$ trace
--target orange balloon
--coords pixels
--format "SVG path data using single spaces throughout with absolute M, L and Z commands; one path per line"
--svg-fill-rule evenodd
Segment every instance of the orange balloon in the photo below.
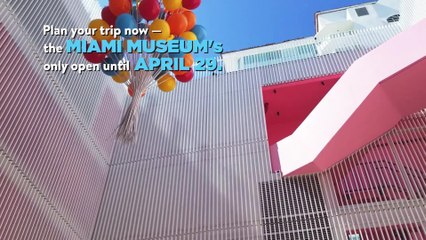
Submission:
M 127 82 L 127 81 L 130 77 L 130 72 L 128 71 L 120 71 L 117 75 L 113 76 L 112 77 L 113 80 L 118 83 L 123 83 Z
M 167 18 L 167 21 L 170 27 L 171 33 L 175 35 L 179 35 L 187 30 L 188 23 L 187 19 L 184 14 L 178 13 L 172 15 Z
M 93 37 L 92 38 L 98 41 L 106 40 L 109 41 L 114 39 L 113 35 L 101 35 L 101 33 L 100 28 L 102 27 L 105 29 L 110 27 L 107 22 L 101 19 L 93 19 L 89 24 L 88 28 L 97 30 L 95 34 L 91 36 Z
M 129 13 L 132 7 L 131 2 L 132 1 L 126 0 L 109 0 L 109 7 L 112 13 L 116 16 L 118 16 L 124 13 Z
M 188 67 L 192 67 L 194 62 L 194 58 L 193 58 L 192 54 L 188 53 L 189 54 L 185 54 L 184 57 L 184 66 Z
M 186 17 L 188 24 L 186 30 L 187 31 L 191 30 L 195 25 L 196 23 L 196 16 L 193 12 L 189 11 L 185 11 L 184 13 L 183 11 L 183 15 Z
M 188 31 L 183 33 L 179 36 L 182 38 L 188 41 L 195 41 L 197 40 L 197 36 L 192 32 L 190 31 Z
M 167 41 L 172 40 L 176 37 L 172 34 L 171 34 L 167 40 Z

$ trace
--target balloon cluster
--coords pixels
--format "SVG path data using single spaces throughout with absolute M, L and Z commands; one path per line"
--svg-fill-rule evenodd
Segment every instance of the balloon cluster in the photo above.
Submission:
M 93 35 L 93 39 L 99 42 L 103 40 L 109 41 L 113 40 L 122 40 L 124 47 L 127 40 L 168 40 L 177 39 L 191 41 L 197 40 L 201 41 L 206 38 L 206 29 L 202 26 L 197 24 L 196 16 L 192 10 L 196 9 L 201 4 L 201 0 L 109 0 L 109 6 L 103 8 L 101 13 L 102 19 L 98 19 L 92 20 L 89 24 L 89 28 L 97 29 L 97 34 Z M 190 67 L 190 71 L 162 71 L 159 68 L 153 71 L 114 71 L 104 70 L 104 66 L 101 68 L 105 75 L 111 76 L 115 82 L 126 84 L 129 94 L 132 98 L 132 102 L 129 107 L 123 119 L 119 129 L 118 136 L 126 140 L 133 140 L 135 134 L 134 130 L 137 117 L 138 102 L 146 93 L 151 86 L 157 85 L 160 90 L 164 92 L 170 92 L 174 90 L 178 81 L 183 83 L 191 81 L 194 75 L 193 65 L 194 59 L 191 53 L 168 53 L 164 54 L 154 53 L 150 54 L 144 53 L 90 53 L 84 54 L 85 59 L 92 63 L 99 63 L 102 65 L 118 63 L 123 60 L 130 62 L 130 70 L 134 66 L 141 57 L 147 59 L 154 57 L 159 58 L 163 57 L 178 58 L 183 58 L 185 67 Z M 119 39 L 115 39 L 113 35 L 100 35 L 100 27 L 105 28 L 113 27 L 121 29 L 121 35 Z M 136 29 L 139 28 L 148 28 L 148 35 L 128 36 L 124 34 L 124 29 Z
M 101 15 L 102 19 L 91 20 L 88 27 L 97 29 L 97 33 L 92 38 L 98 41 L 105 40 L 109 41 L 114 39 L 112 35 L 100 35 L 100 27 L 106 28 L 115 27 L 121 29 L 123 40 L 129 39 L 144 38 L 143 36 L 134 37 L 124 35 L 124 29 L 129 28 L 149 28 L 149 33 L 146 39 L 157 40 L 184 39 L 187 40 L 204 40 L 206 37 L 206 31 L 204 27 L 196 24 L 196 16 L 191 10 L 195 9 L 201 4 L 201 0 L 143 0 L 133 3 L 132 0 L 109 0 L 109 6 L 103 8 Z M 176 86 L 176 80 L 183 82 L 188 82 L 193 78 L 194 72 L 192 69 L 189 71 L 182 71 L 164 72 L 156 71 L 152 73 L 160 90 L 167 92 L 172 91 Z M 125 56 L 126 54 L 88 53 L 84 55 L 87 60 L 92 63 L 111 64 L 117 63 L 124 58 L 130 59 Z M 132 76 L 137 75 L 127 71 L 121 72 L 103 70 L 105 74 L 111 76 L 113 80 L 119 83 L 126 83 L 130 90 L 132 87 Z M 191 53 L 185 54 L 175 53 L 169 55 L 169 57 L 178 58 L 184 58 L 185 66 L 192 67 L 194 60 Z

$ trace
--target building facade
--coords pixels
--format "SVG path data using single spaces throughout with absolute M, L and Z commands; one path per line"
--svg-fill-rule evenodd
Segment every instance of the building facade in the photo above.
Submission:
M 345 31 L 333 36 L 313 37 L 240 53 L 241 65 L 228 64 L 225 54 L 223 60 L 226 71 L 213 74 L 201 73 L 191 82 L 167 95 L 153 88 L 142 100 L 137 141 L 129 145 L 115 140 L 114 132 L 129 100 L 126 91 L 99 73 L 73 74 L 45 73 L 41 68 L 44 63 L 85 61 L 78 55 L 49 56 L 40 52 L 44 43 L 50 41 L 59 44 L 66 38 L 45 38 L 41 33 L 42 25 L 52 23 L 66 27 L 84 26 L 101 11 L 95 1 L 58 1 L 52 8 L 51 1 L 44 0 L 33 6 L 21 1 L 1 0 L 1 48 L 5 50 L 0 67 L 3 73 L 0 96 L 0 239 L 279 239 L 426 239 L 425 220 L 426 166 L 426 117 L 423 102 L 424 63 L 424 48 L 417 48 L 426 39 L 425 2 L 418 0 L 401 1 L 391 12 L 400 15 L 399 21 Z M 327 164 L 317 163 L 318 150 L 336 149 L 335 137 L 346 136 L 343 131 L 326 138 L 317 139 L 307 123 L 317 121 L 314 117 L 327 107 L 328 98 L 353 81 L 350 73 L 357 72 L 377 73 L 378 67 L 361 65 L 383 52 L 411 61 L 409 66 L 388 63 L 390 69 L 399 69 L 400 75 L 416 84 L 416 89 L 399 88 L 405 97 L 391 99 L 390 91 L 386 102 L 404 110 L 398 103 L 415 102 L 417 108 L 409 108 L 409 114 L 394 114 L 395 125 L 379 131 L 369 131 L 368 138 L 357 138 L 340 147 L 339 155 L 326 155 Z M 342 118 L 342 124 L 333 124 L 344 130 L 351 121 L 350 116 L 357 116 L 355 101 L 347 109 L 355 108 L 354 113 L 337 112 L 333 115 L 327 114 L 329 121 Z M 359 122 L 378 130 L 380 116 Z M 405 42 L 407 57 L 393 46 Z M 319 28 L 327 28 L 325 21 L 318 20 Z M 364 136 L 361 126 L 353 136 Z M 320 143 L 314 147 L 308 145 L 311 140 Z M 369 98 L 367 93 L 359 92 L 365 100 Z M 386 78 L 386 83 L 394 83 L 393 78 Z M 367 12 L 372 12 L 371 6 L 367 4 Z M 295 139 L 302 134 L 305 139 Z M 318 129 L 329 129 L 321 125 Z
M 380 37 L 389 38 L 389 36 L 381 36 L 383 28 L 398 28 L 401 26 L 400 19 L 400 11 L 407 11 L 405 2 L 397 0 L 381 0 L 377 1 L 343 8 L 320 12 L 315 15 L 315 21 L 316 35 L 311 37 L 258 47 L 232 52 L 227 52 L 221 55 L 224 62 L 225 70 L 229 72 L 247 69 L 255 67 L 264 66 L 303 59 L 308 59 L 347 50 L 349 48 L 373 48 L 381 44 L 384 40 L 379 40 Z M 368 34 L 374 39 L 365 39 L 361 42 L 355 45 L 353 41 L 346 41 L 345 36 L 351 34 L 358 35 L 364 31 L 375 31 L 375 34 Z M 402 20 L 406 22 L 407 17 Z M 416 3 L 418 6 L 422 3 Z

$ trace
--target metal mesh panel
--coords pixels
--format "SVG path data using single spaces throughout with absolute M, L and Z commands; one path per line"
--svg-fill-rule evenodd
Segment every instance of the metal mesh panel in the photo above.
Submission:
M 369 239 L 373 240 L 390 239 L 426 239 L 425 222 L 426 216 L 425 199 L 426 185 L 426 111 L 421 111 L 403 119 L 397 126 L 376 140 L 355 152 L 340 163 L 323 173 L 312 175 L 284 178 L 280 180 L 270 181 L 260 183 L 260 190 L 264 239 Z
M 425 226 L 426 213 L 425 204 L 426 176 L 425 172 L 426 164 L 426 111 L 421 111 L 405 118 L 393 129 L 376 140 L 358 151 L 324 173 L 319 175 L 323 182 L 330 219 L 334 226 L 335 234 L 340 240 L 352 235 L 359 235 L 364 239 L 426 239 Z
M 323 197 L 317 176 L 304 176 L 302 177 L 287 178 L 270 182 L 261 183 L 262 213 L 263 226 L 265 235 L 264 239 L 272 240 L 279 239 L 332 239 L 331 230 L 326 211 Z

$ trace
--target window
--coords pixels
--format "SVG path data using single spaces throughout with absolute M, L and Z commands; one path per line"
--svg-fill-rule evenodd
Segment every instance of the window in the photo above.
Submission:
M 348 240 L 361 240 L 361 238 L 360 234 L 352 234 L 348 236 Z
M 366 7 L 361 7 L 363 8 L 359 8 L 355 9 L 356 12 L 359 17 L 369 15 L 369 13 Z
M 268 65 L 275 64 L 278 62 L 282 62 L 283 56 L 281 50 L 276 50 L 278 51 L 267 52 L 243 57 L 244 66 L 247 70 L 247 68 L 259 67 Z
M 259 53 L 253 55 L 245 56 L 239 61 L 239 65 L 240 69 L 248 69 L 256 67 L 268 66 L 285 62 L 298 60 L 312 57 L 317 56 L 318 53 L 315 44 L 307 44 L 309 45 L 304 45 L 286 48 L 276 50 L 267 52 Z

